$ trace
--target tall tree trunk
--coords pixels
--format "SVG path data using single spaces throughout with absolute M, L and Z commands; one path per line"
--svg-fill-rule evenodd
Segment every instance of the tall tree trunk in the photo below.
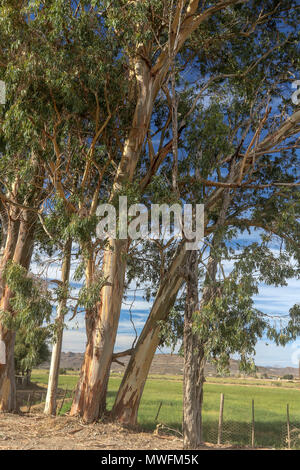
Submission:
M 3 260 L 1 264 L 2 274 L 8 261 L 12 260 L 28 270 L 30 263 L 33 249 L 34 239 L 34 234 L 36 219 L 36 215 L 24 210 L 20 216 L 21 222 L 16 233 L 16 226 L 12 222 L 11 229 L 11 233 L 7 233 L 6 246 L 4 252 L 5 264 Z M 0 371 L 0 412 L 10 412 L 16 410 L 16 396 L 15 373 L 14 356 L 15 332 L 9 330 L 0 323 L 0 340 L 5 344 L 6 358 L 6 364 L 1 366 Z M 9 312 L 13 315 L 10 304 L 10 300 L 13 294 L 7 286 L 3 284 L 2 278 L 2 294 L 0 304 L 0 310 Z
M 88 331 L 87 345 L 79 381 L 71 409 L 71 416 L 80 415 L 87 423 L 98 419 L 100 412 L 105 408 L 106 390 L 119 321 L 123 295 L 126 267 L 126 257 L 128 249 L 128 240 L 109 240 L 110 249 L 105 252 L 103 264 L 103 276 L 110 283 L 102 288 L 100 300 L 92 329 Z M 138 98 L 131 130 L 125 143 L 123 153 L 114 184 L 111 199 L 113 199 L 125 182 L 132 181 L 146 135 L 148 130 L 155 98 L 159 89 L 157 78 L 151 76 L 149 64 L 141 55 L 136 56 L 134 66 L 138 89 Z
M 107 379 L 109 373 L 119 320 L 122 300 L 126 263 L 123 258 L 126 244 L 120 240 L 110 240 L 110 247 L 115 249 L 105 255 L 103 274 L 112 285 L 102 289 L 100 304 L 94 324 L 95 330 L 89 334 L 85 356 L 80 378 L 71 411 L 71 415 L 81 415 L 87 423 L 98 419 L 100 409 L 104 406 L 103 401 Z M 124 144 L 123 154 L 120 162 L 111 196 L 111 200 L 116 196 L 125 183 L 132 182 L 144 142 L 148 132 L 154 103 L 169 71 L 170 61 L 168 46 L 162 50 L 155 64 L 152 67 L 152 43 L 139 44 L 132 58 L 132 62 L 137 86 L 137 101 L 134 116 L 129 134 Z M 190 0 L 186 8 L 185 17 L 181 19 L 182 7 L 182 2 L 177 3 L 173 21 L 170 29 L 171 39 L 170 43 L 174 50 L 174 54 L 178 53 L 187 39 L 198 27 L 202 23 L 206 21 L 215 13 L 227 7 L 228 3 L 222 3 L 214 8 L 209 8 L 202 13 L 197 14 L 199 1 Z M 232 4 L 236 3 L 240 0 L 232 0 Z M 178 21 L 182 19 L 179 26 Z M 174 42 L 176 36 L 176 45 Z
M 203 347 L 198 335 L 193 330 L 194 316 L 199 309 L 198 286 L 198 255 L 197 251 L 193 251 L 190 260 L 189 272 L 187 277 L 186 292 L 186 300 L 184 322 L 184 359 L 183 396 L 183 425 L 184 449 L 198 449 L 202 440 L 202 409 L 203 395 L 204 373 L 205 359 Z
M 193 252 L 190 259 L 190 265 L 187 274 L 187 283 L 186 302 L 184 324 L 184 369 L 183 392 L 183 437 L 184 449 L 189 450 L 194 449 L 198 449 L 202 441 L 202 418 L 203 388 L 205 380 L 204 369 L 206 361 L 205 350 L 205 342 L 194 329 L 195 316 L 199 317 L 203 308 L 210 300 L 215 290 L 215 283 L 219 259 L 214 250 L 218 248 L 219 234 L 214 237 L 212 244 L 212 251 L 208 260 L 207 271 L 205 278 L 201 301 L 199 306 L 198 285 L 198 255 L 197 250 Z
M 110 249 L 104 254 L 103 275 L 108 283 L 102 288 L 100 305 L 98 307 L 93 317 L 89 319 L 90 325 L 87 329 L 87 346 L 83 363 L 80 377 L 71 410 L 71 416 L 77 415 L 81 415 L 86 422 L 91 422 L 97 419 L 104 407 L 107 384 L 107 380 L 110 370 L 112 355 L 117 333 L 123 295 L 126 264 L 127 241 L 115 240 L 111 240 Z
M 138 410 L 144 387 L 150 368 L 155 353 L 160 341 L 160 327 L 158 323 L 161 320 L 165 320 L 174 304 L 179 290 L 183 283 L 183 267 L 188 256 L 185 250 L 185 245 L 183 242 L 173 260 L 168 272 L 162 281 L 147 321 L 140 336 L 136 346 L 132 354 L 121 384 L 111 413 L 113 418 L 125 424 L 134 425 L 137 423 L 137 418 Z
M 0 341 L 4 344 L 5 354 L 5 364 L 0 364 L 0 411 L 5 411 L 9 412 L 16 410 L 16 395 L 15 382 L 14 359 L 14 355 L 15 333 L 3 328 L 0 322 Z M 1 222 L 2 222 L 2 239 L 1 248 L 0 271 L 0 311 L 5 309 L 7 302 L 4 298 L 5 288 L 5 283 L 3 278 L 3 274 L 8 262 L 13 259 L 14 254 L 18 238 L 20 224 L 19 219 L 17 216 L 17 212 L 14 207 L 9 215 L 7 209 L 3 207 Z
M 51 360 L 48 384 L 44 413 L 48 415 L 56 415 L 57 401 L 56 403 L 57 393 L 60 361 L 62 348 L 64 320 L 65 316 L 68 296 L 67 294 L 70 275 L 71 261 L 72 240 L 70 238 L 66 243 L 64 249 L 64 257 L 62 265 L 62 275 L 61 273 L 62 288 L 64 292 L 59 302 L 57 311 L 56 324 L 57 331 L 56 340 L 53 346 Z
M 14 254 L 18 238 L 20 223 L 19 212 L 14 208 L 8 213 L 2 212 L 1 222 L 2 226 L 2 236 L 0 254 L 0 302 L 4 292 L 5 284 L 3 278 L 3 273 L 6 267 L 8 262 L 13 259 Z
M 220 255 L 218 249 L 223 236 L 222 229 L 231 198 L 229 190 L 225 190 L 221 208 L 216 225 L 216 230 L 211 245 L 210 255 L 208 261 L 201 301 L 199 307 L 198 286 L 198 251 L 193 251 L 189 261 L 190 261 L 187 271 L 187 284 L 186 303 L 184 325 L 184 370 L 183 393 L 183 441 L 185 450 L 199 449 L 202 439 L 202 418 L 203 388 L 205 380 L 204 369 L 206 360 L 205 349 L 205 341 L 194 328 L 194 323 L 196 314 L 201 319 L 201 312 L 203 308 L 211 299 L 215 291 L 215 284 L 218 264 L 220 260 Z M 234 171 L 234 164 L 232 163 L 230 173 L 231 179 Z

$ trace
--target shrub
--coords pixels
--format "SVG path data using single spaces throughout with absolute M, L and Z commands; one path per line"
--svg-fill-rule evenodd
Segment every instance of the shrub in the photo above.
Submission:
M 291 374 L 287 374 L 283 376 L 282 379 L 287 380 L 293 380 L 294 376 Z

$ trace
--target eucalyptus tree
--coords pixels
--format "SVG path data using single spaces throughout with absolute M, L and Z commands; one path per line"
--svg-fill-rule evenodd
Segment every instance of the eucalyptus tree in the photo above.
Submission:
M 299 145 L 299 112 L 294 109 L 290 100 L 290 85 L 289 74 L 282 69 L 282 65 L 294 77 L 297 71 L 297 25 L 289 18 L 291 30 L 282 32 L 282 23 L 275 20 L 260 30 L 259 22 L 243 38 L 237 54 L 238 34 L 234 34 L 235 43 L 223 41 L 222 55 L 230 56 L 233 47 L 236 53 L 231 62 L 232 68 L 222 60 L 221 51 L 213 65 L 221 72 L 202 78 L 202 92 L 208 90 L 206 101 L 194 107 L 190 127 L 185 122 L 184 142 L 182 146 L 186 148 L 186 156 L 179 161 L 178 184 L 184 201 L 203 202 L 205 206 L 205 234 L 207 238 L 215 234 L 225 193 L 229 193 L 229 204 L 222 224 L 234 230 L 257 227 L 269 234 L 277 235 L 286 246 L 286 250 L 299 259 L 299 209 L 298 172 L 299 158 L 297 152 Z M 139 403 L 153 356 L 159 343 L 159 326 L 157 322 L 163 317 L 156 317 L 157 298 L 148 320 L 133 351 L 113 407 L 113 416 L 123 422 L 132 424 L 136 422 Z M 170 171 L 167 167 L 166 180 L 171 181 Z M 167 307 L 162 314 L 165 319 L 170 311 Z M 246 43 L 254 32 L 254 41 Z M 265 51 L 260 55 L 257 49 L 263 47 Z M 282 44 L 277 42 L 279 35 L 280 30 Z M 180 278 L 184 277 L 181 268 Z
M 2 129 L 1 173 L 1 274 L 11 259 L 28 270 L 32 252 L 36 222 L 43 220 L 43 214 L 47 214 L 47 206 L 55 196 L 61 201 L 68 216 L 73 215 L 73 226 L 79 226 L 77 232 L 84 231 L 81 219 L 86 216 L 86 231 L 90 229 L 92 217 L 84 207 L 84 200 L 93 213 L 96 209 L 100 184 L 104 172 L 100 166 L 107 167 L 111 160 L 102 147 L 95 152 L 96 143 L 109 120 L 109 103 L 107 96 L 108 71 L 105 67 L 105 60 L 99 63 L 100 55 L 115 65 L 109 57 L 117 54 L 113 46 L 90 27 L 95 19 L 83 13 L 78 19 L 71 7 L 61 2 L 48 3 L 45 14 L 45 6 L 16 2 L 1 2 L 1 43 L 6 45 L 1 48 L 1 77 L 6 81 L 8 101 L 3 109 Z M 1 327 L 2 339 L 6 346 L 6 363 L 0 370 L 1 409 L 8 411 L 15 409 L 15 394 L 13 360 L 14 332 Z M 10 307 L 11 292 L 1 277 L 1 310 L 13 312 Z M 77 40 L 68 38 L 68 34 L 75 36 Z M 94 54 L 87 54 L 89 46 Z M 116 104 L 118 116 L 122 113 Z M 105 116 L 104 123 L 101 123 L 103 112 Z M 92 61 L 94 73 L 90 73 Z
M 82 415 L 87 422 L 96 419 L 103 408 L 107 381 L 119 319 L 124 286 L 128 240 L 109 240 L 104 246 L 92 236 L 96 223 L 95 212 L 100 199 L 114 203 L 119 195 L 139 189 L 141 196 L 173 148 L 173 183 L 179 171 L 177 144 L 168 134 L 171 123 L 174 136 L 183 134 L 187 119 L 195 109 L 197 99 L 187 108 L 183 108 L 183 119 L 176 123 L 177 108 L 174 104 L 174 62 L 179 61 L 181 72 L 192 69 L 190 82 L 195 71 L 200 70 L 202 88 L 200 95 L 210 85 L 218 84 L 229 75 L 235 74 L 240 88 L 245 87 L 248 73 L 259 70 L 257 77 L 261 77 L 267 58 L 280 57 L 281 65 L 290 63 L 287 34 L 279 17 L 290 8 L 293 16 L 287 16 L 288 29 L 292 29 L 296 19 L 293 9 L 294 1 L 274 2 L 244 2 L 232 0 L 214 2 L 206 8 L 200 1 L 179 1 L 174 2 L 136 2 L 80 1 L 75 7 L 62 1 L 21 3 L 1 4 L 4 24 L 2 35 L 4 45 L 1 58 L 6 75 L 19 99 L 6 116 L 6 126 L 12 130 L 10 139 L 18 142 L 26 137 L 31 142 L 50 186 L 72 219 L 71 229 L 79 238 L 85 258 L 87 286 L 93 290 L 98 285 L 98 295 L 87 309 L 87 328 L 88 342 L 80 379 L 71 412 Z M 209 191 L 211 205 L 223 195 L 224 187 Z M 164 93 L 173 106 L 164 114 L 161 97 Z M 237 164 L 244 169 L 251 150 L 243 160 L 237 154 Z M 96 270 L 96 255 L 101 251 L 101 270 Z M 223 165 L 226 171 L 226 161 L 216 161 L 213 168 Z M 171 96 L 166 88 L 171 70 Z M 191 174 L 180 184 L 191 185 Z M 203 187 L 210 188 L 211 181 L 201 182 Z M 158 136 L 161 141 L 157 150 L 155 142 Z M 241 55 L 243 64 L 248 63 L 241 73 Z M 274 71 L 269 62 L 268 66 L 274 77 Z M 174 183 L 172 190 L 179 190 Z M 222 61 L 225 56 L 230 60 Z
M 268 236 L 272 236 L 283 243 L 287 252 L 299 262 L 299 192 L 296 186 L 292 185 L 290 175 L 285 174 L 289 182 L 284 186 L 280 186 L 280 193 L 277 186 L 267 188 L 269 193 L 265 193 L 265 185 L 259 192 L 259 182 L 256 188 L 247 191 L 243 194 L 238 190 L 234 193 L 222 227 L 228 227 L 233 235 L 238 239 L 240 231 L 249 230 L 253 227 L 259 229 Z M 146 324 L 133 351 L 130 352 L 131 357 L 118 393 L 113 410 L 113 417 L 123 422 L 132 424 L 136 422 L 139 403 L 154 354 L 160 342 L 160 321 L 166 319 L 170 311 L 169 307 L 173 305 L 168 303 L 168 289 L 172 289 L 172 281 L 168 281 L 164 290 L 158 293 Z M 166 280 L 173 265 L 177 267 L 175 274 L 172 278 L 175 285 L 179 276 L 180 280 L 179 287 L 186 279 L 185 268 L 186 258 L 183 258 L 184 248 L 180 248 L 172 261 L 174 262 L 167 267 Z M 220 192 L 218 198 L 210 215 L 210 223 L 207 223 L 205 232 L 208 244 L 212 243 L 209 238 L 215 233 L 217 227 L 216 220 L 224 192 Z M 286 168 L 297 168 L 297 160 L 291 155 Z M 204 188 L 199 184 L 195 188 L 196 194 Z M 261 176 L 266 183 L 266 174 Z M 281 162 L 287 157 L 283 156 Z M 161 312 L 158 317 L 156 312 Z M 281 173 L 278 170 L 277 177 Z M 197 371 L 200 371 L 197 363 Z M 190 182 L 187 187 L 191 188 Z
M 192 34 L 214 14 L 240 2 L 237 1 L 220 1 L 203 10 L 201 2 L 192 1 L 164 2 L 117 2 L 107 8 L 107 21 L 114 33 L 122 42 L 122 53 L 130 67 L 134 86 L 130 97 L 134 112 L 122 146 L 121 157 L 110 195 L 110 202 L 134 179 L 137 167 L 139 165 L 146 138 L 149 134 L 151 121 L 156 100 L 166 79 L 172 62 Z M 109 280 L 109 285 L 105 285 L 102 290 L 92 333 L 86 352 L 79 383 L 71 410 L 71 415 L 81 414 L 87 422 L 96 420 L 103 405 L 104 391 L 106 387 L 119 320 L 124 287 L 128 241 L 109 239 L 109 250 L 105 251 L 102 268 L 104 277 Z M 150 162 L 145 177 L 149 181 L 167 152 L 165 148 L 155 157 L 152 152 L 152 146 L 150 141 Z M 99 9 L 108 2 L 95 2 Z
M 56 400 L 58 384 L 59 372 L 63 338 L 63 332 L 67 310 L 67 303 L 69 295 L 69 287 L 71 266 L 72 248 L 72 239 L 68 238 L 63 244 L 62 249 L 63 258 L 61 268 L 61 282 L 58 288 L 58 301 L 53 342 L 50 365 L 48 385 L 44 413 L 51 415 L 56 415 L 56 407 L 57 405 Z
M 257 309 L 252 296 L 259 294 L 259 282 L 269 285 L 286 286 L 288 278 L 299 277 L 299 240 L 298 228 L 294 233 L 294 247 L 292 251 L 297 258 L 293 258 L 288 244 L 284 246 L 284 233 L 279 238 L 267 231 L 260 235 L 261 239 L 256 242 L 247 244 L 240 243 L 235 230 L 227 225 L 225 217 L 224 223 L 215 232 L 209 247 L 208 261 L 204 263 L 202 253 L 200 259 L 200 269 L 206 273 L 199 285 L 198 252 L 193 253 L 194 259 L 186 274 L 186 292 L 183 333 L 184 368 L 183 432 L 185 449 L 197 449 L 202 441 L 202 412 L 204 376 L 204 369 L 207 359 L 215 363 L 220 370 L 228 369 L 231 354 L 240 354 L 240 369 L 249 371 L 254 363 L 256 341 L 264 335 L 278 344 L 285 345 L 288 341 L 295 340 L 300 331 L 299 303 L 283 315 L 275 312 L 267 314 Z M 234 266 L 228 275 L 226 272 L 226 261 Z M 282 320 L 289 322 L 284 329 L 281 324 Z M 281 247 L 273 249 L 277 239 Z M 202 294 L 199 301 L 199 289 Z M 280 326 L 276 325 L 276 317 Z
M 216 233 L 210 247 L 200 253 L 194 252 L 185 273 L 186 290 L 181 297 L 175 310 L 167 321 L 161 324 L 161 334 L 165 343 L 173 348 L 180 347 L 180 352 L 184 357 L 183 406 L 183 437 L 185 449 L 197 449 L 201 445 L 203 437 L 202 414 L 202 406 L 205 396 L 203 388 L 205 379 L 204 369 L 207 361 L 216 366 L 218 372 L 223 373 L 229 370 L 230 358 L 234 354 L 239 357 L 240 370 L 247 372 L 254 370 L 255 348 L 258 339 L 265 337 L 283 347 L 288 342 L 296 339 L 300 331 L 299 303 L 283 314 L 276 311 L 276 306 L 273 311 L 266 313 L 257 309 L 252 296 L 259 294 L 259 284 L 263 283 L 268 285 L 285 286 L 290 277 L 299 277 L 299 264 L 292 260 L 288 251 L 282 248 L 274 250 L 274 237 L 263 236 L 261 241 L 240 244 L 236 241 L 233 232 L 221 226 L 220 231 Z
M 122 71 L 127 79 L 128 69 L 122 57 L 118 58 L 118 42 L 108 34 L 102 16 L 86 8 L 83 4 L 77 9 L 64 2 L 46 2 L 1 2 L 1 43 L 7 45 L 1 49 L 1 65 L 8 92 L 8 100 L 2 127 L 9 151 L 7 159 L 15 155 L 16 169 L 24 163 L 30 173 L 30 165 L 23 156 L 26 148 L 33 152 L 37 167 L 44 177 L 39 181 L 34 179 L 43 190 L 43 198 L 36 199 L 29 208 L 47 232 L 47 225 L 43 221 L 48 215 L 48 207 L 62 205 L 56 215 L 62 218 L 68 218 L 69 236 L 80 242 L 87 268 L 86 275 L 88 285 L 95 281 L 95 263 L 92 240 L 96 223 L 95 214 L 99 198 L 109 196 L 109 189 L 118 159 L 120 141 L 122 137 L 123 126 L 114 137 L 115 129 L 130 117 L 130 109 L 124 105 L 120 77 Z M 11 211 L 21 209 L 8 194 L 1 196 L 1 203 L 5 202 Z M 19 178 L 19 173 L 11 171 L 12 186 Z M 13 342 L 9 353 L 13 359 Z M 3 267 L 6 257 L 2 256 Z M 124 85 L 128 89 L 128 79 Z M 100 188 L 104 178 L 103 190 Z M 12 237 L 6 237 L 9 243 Z M 4 253 L 10 253 L 8 247 Z
M 219 1 L 204 9 L 199 1 L 157 2 L 118 2 L 112 6 L 109 2 L 81 2 L 75 10 L 64 2 L 36 2 L 19 12 L 5 12 L 11 22 L 13 17 L 18 20 L 14 25 L 21 24 L 22 46 L 32 59 L 22 63 L 22 54 L 15 59 L 18 87 L 23 82 L 23 111 L 35 132 L 41 137 L 37 142 L 39 154 L 53 155 L 44 165 L 55 191 L 73 217 L 74 225 L 86 234 L 92 227 L 99 194 L 112 203 L 132 183 L 138 168 L 145 169 L 140 182 L 141 192 L 151 180 L 172 147 L 176 154 L 176 142 L 165 141 L 170 120 L 167 116 L 161 130 L 161 145 L 156 155 L 149 133 L 155 125 L 153 115 L 159 115 L 159 97 L 175 59 L 181 57 L 182 71 L 188 67 L 194 56 L 196 61 L 200 58 L 191 48 L 205 50 L 211 45 L 206 35 L 218 28 L 222 31 L 221 41 L 228 37 L 248 38 L 257 26 L 267 25 L 266 31 L 270 34 L 275 1 L 270 3 L 265 14 L 255 2 Z M 82 371 L 71 414 L 81 414 L 87 422 L 96 419 L 102 407 L 120 313 L 126 266 L 127 240 L 110 240 L 102 260 L 101 291 L 97 302 L 88 314 L 87 322 L 88 342 Z M 94 279 L 94 252 L 87 235 L 87 277 Z M 80 139 L 82 152 L 79 163 L 68 150 L 67 141 L 71 141 L 71 149 Z M 72 172 L 78 165 L 81 173 L 78 179 L 80 191 L 71 192 Z M 24 90 L 24 76 L 38 78 L 38 86 L 32 83 Z M 211 51 L 220 48 L 220 34 L 215 33 Z M 201 56 L 201 63 L 210 64 L 210 58 Z M 146 140 L 149 148 L 144 159 L 144 145 Z M 172 171 L 177 172 L 176 155 Z M 88 132 L 81 123 L 87 122 Z M 103 287 L 102 279 L 108 280 Z M 97 53 L 101 60 L 95 61 Z M 281 9 L 288 7 L 284 2 Z M 272 46 L 278 48 L 281 43 Z
M 221 78 L 226 78 L 228 73 L 244 78 L 261 63 L 266 63 L 265 59 L 285 46 L 287 37 L 274 20 L 278 12 L 295 7 L 294 3 L 269 2 L 265 12 L 257 2 L 216 2 L 205 10 L 200 2 L 193 1 L 187 2 L 121 2 L 109 7 L 108 16 L 112 29 L 122 42 L 123 47 L 122 52 L 131 66 L 132 76 L 136 85 L 135 92 L 131 95 L 134 113 L 124 144 L 120 162 L 109 199 L 111 202 L 133 179 L 138 169 L 144 170 L 140 183 L 142 193 L 173 148 L 173 183 L 178 171 L 178 157 L 175 139 L 166 140 L 171 122 L 177 113 L 174 103 L 174 61 L 179 59 L 182 73 L 190 67 L 194 70 L 198 67 L 210 83 Z M 96 418 L 103 407 L 102 403 L 115 341 L 124 286 L 124 279 L 126 267 L 127 240 L 113 240 L 109 239 L 110 250 L 105 252 L 103 263 L 103 275 L 110 280 L 111 284 L 103 288 L 95 325 L 93 339 L 87 349 L 79 385 L 71 411 L 72 415 L 81 414 L 87 422 Z M 166 116 L 160 112 L 160 93 L 166 90 L 170 69 L 173 74 L 171 96 L 172 110 Z M 233 49 L 237 57 L 222 65 L 221 60 L 224 55 L 223 43 L 228 45 L 227 56 Z M 240 70 L 240 56 L 237 52 L 243 43 L 244 62 L 248 62 L 248 69 Z M 185 120 L 176 127 L 175 121 L 172 126 L 174 134 L 180 134 L 186 125 Z M 157 153 L 153 144 L 154 136 L 160 136 L 160 145 Z M 288 18 L 289 26 L 295 31 L 295 20 Z M 265 53 L 260 55 L 262 47 Z M 288 62 L 288 53 L 284 58 Z
M 13 156 L 8 152 L 1 155 L 1 195 L 1 247 L 0 272 L 0 312 L 13 312 L 11 306 L 12 292 L 5 279 L 4 273 L 10 262 L 18 264 L 27 270 L 29 266 L 33 249 L 35 228 L 37 221 L 37 213 L 44 197 L 42 188 L 43 174 L 37 164 L 34 156 L 29 157 L 30 149 L 24 150 L 23 156 L 17 155 Z M 1 366 L 0 375 L 0 388 L 1 392 L 0 409 L 4 411 L 11 411 L 15 409 L 16 404 L 14 366 L 14 349 L 15 333 L 3 325 L 1 320 L 0 327 L 0 340 L 5 344 L 5 364 Z

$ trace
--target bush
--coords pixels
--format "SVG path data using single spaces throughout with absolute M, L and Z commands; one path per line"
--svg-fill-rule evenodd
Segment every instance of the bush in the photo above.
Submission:
M 48 337 L 47 329 L 40 328 L 35 330 L 34 337 L 31 337 L 28 333 L 25 328 L 21 328 L 16 332 L 15 355 L 15 369 L 17 375 L 29 375 L 33 367 L 38 367 L 42 363 L 49 360 L 50 356 L 50 352 L 47 341 Z

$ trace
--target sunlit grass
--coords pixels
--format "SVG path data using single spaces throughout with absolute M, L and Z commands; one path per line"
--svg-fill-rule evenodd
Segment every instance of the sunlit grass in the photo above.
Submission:
M 204 425 L 204 440 L 216 441 L 219 410 L 220 394 L 224 393 L 225 398 L 224 411 L 224 425 L 223 442 L 227 441 L 246 445 L 250 444 L 252 402 L 254 398 L 255 410 L 255 440 L 257 445 L 279 447 L 283 446 L 283 437 L 282 433 L 285 429 L 286 421 L 286 405 L 289 404 L 291 422 L 300 422 L 300 390 L 293 388 L 285 388 L 285 383 L 279 388 L 275 386 L 261 387 L 254 385 L 250 385 L 248 379 L 246 379 L 248 386 L 237 384 L 229 385 L 217 378 L 218 383 L 206 383 L 204 391 L 203 421 Z M 149 378 L 146 384 L 139 412 L 139 425 L 146 430 L 154 430 L 158 422 L 162 423 L 171 428 L 181 431 L 182 425 L 182 379 L 178 376 L 156 376 Z M 111 409 L 121 380 L 121 376 L 111 376 L 109 383 L 107 406 Z M 78 380 L 78 375 L 60 375 L 59 380 L 59 387 L 65 389 L 67 386 L 69 391 L 73 390 Z M 49 376 L 43 371 L 33 371 L 32 380 L 37 383 L 46 384 Z M 62 413 L 67 412 L 71 406 L 69 402 L 63 405 Z M 157 422 L 155 420 L 160 403 L 162 404 Z

